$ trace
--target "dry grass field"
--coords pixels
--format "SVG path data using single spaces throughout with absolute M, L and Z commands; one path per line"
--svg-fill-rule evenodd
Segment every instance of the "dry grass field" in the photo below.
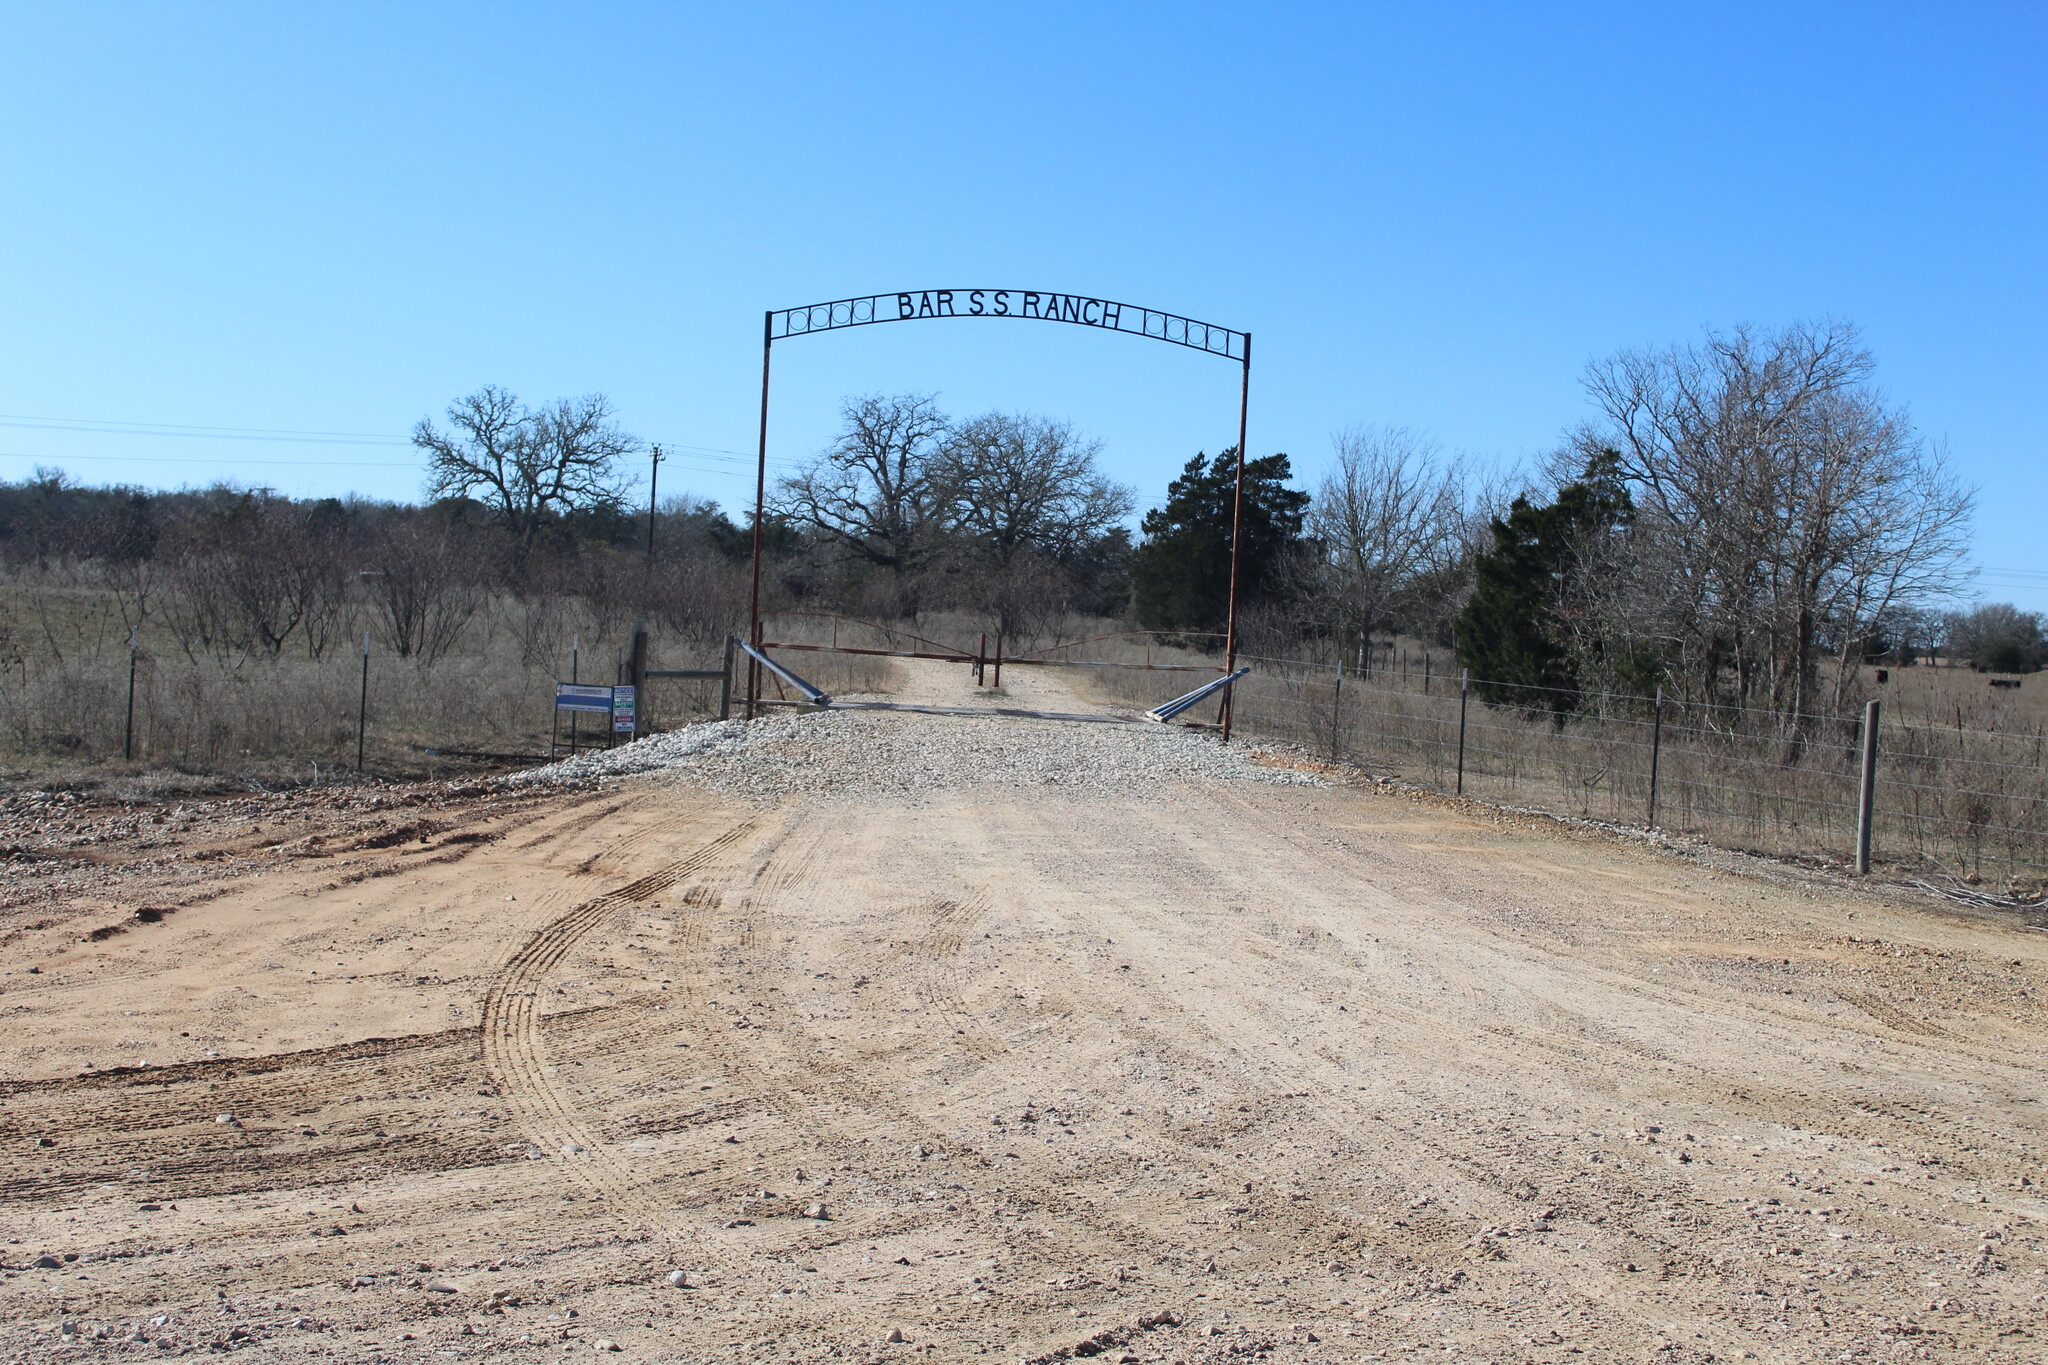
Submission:
M 2048 941 L 2015 919 L 1854 889 L 1817 872 L 1666 851 L 1388 787 L 1275 750 L 1260 762 L 1309 769 L 1326 786 L 1170 779 L 1081 793 L 1046 779 L 917 784 L 918 754 L 1088 754 L 1119 727 L 890 715 L 874 781 L 753 797 L 676 772 L 563 790 L 431 783 L 151 805 L 16 793 L 0 809 L 7 875 L 0 901 L 0 1358 L 120 1360 L 243 1350 L 276 1361 L 548 1360 L 587 1352 L 653 1362 L 969 1360 L 1623 1362 L 2041 1359 Z M 904 665 L 906 700 L 975 704 L 960 669 Z M 852 749 L 782 740 L 727 767 L 863 762 Z M 1007 706 L 1085 707 L 1059 677 L 1006 674 Z

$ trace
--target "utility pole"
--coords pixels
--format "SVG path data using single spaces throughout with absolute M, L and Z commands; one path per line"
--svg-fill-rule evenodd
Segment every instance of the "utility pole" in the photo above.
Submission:
M 658 477 L 658 466 L 664 457 L 659 445 L 654 445 L 651 454 L 649 514 L 647 541 L 647 558 L 650 568 L 654 560 L 656 523 L 656 493 Z

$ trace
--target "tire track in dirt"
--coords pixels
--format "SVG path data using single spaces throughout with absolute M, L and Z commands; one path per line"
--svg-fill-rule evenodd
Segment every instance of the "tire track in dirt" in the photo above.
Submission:
M 223 1059 L 0 1085 L 0 1145 L 32 1145 L 46 1134 L 56 1134 L 50 1170 L 0 1180 L 0 1201 L 34 1202 L 75 1196 L 111 1181 L 142 1178 L 159 1197 L 292 1188 L 354 1178 L 368 1169 L 422 1171 L 468 1168 L 507 1160 L 488 1120 L 455 1128 L 399 1133 L 433 1112 L 409 1098 L 409 1091 L 457 1092 L 477 1074 L 478 1030 L 465 1028 L 399 1038 L 378 1038 L 256 1057 Z M 215 1122 L 221 1112 L 236 1116 L 232 1126 Z
M 1701 1244 L 1742 1245 L 1746 1230 L 1735 1217 L 1715 1212 L 1714 1189 L 1744 1191 L 1759 1199 L 1779 1182 L 1760 1168 L 1729 1168 L 1725 1156 L 1719 1172 L 1656 1165 L 1631 1159 L 1611 1140 L 1596 1176 L 1555 1151 L 1524 1141 L 1496 1154 L 1474 1133 L 1450 1144 L 1409 1125 L 1402 1136 L 1444 1165 L 1499 1188 L 1499 1177 L 1487 1178 L 1489 1168 L 1523 1172 L 1547 1185 L 1546 1200 L 1594 1224 L 1611 1223 L 1618 1212 L 1629 1230 L 1610 1254 L 1618 1263 L 1624 1252 L 1647 1252 L 1671 1274 L 1705 1277 L 1709 1286 L 1750 1271 L 1694 1251 Z M 1866 1121 L 1873 1111 L 1860 1094 L 1756 1083 L 1750 1071 L 1737 1071 L 1733 1054 L 1718 1061 L 1644 1044 L 1588 1015 L 1578 1015 L 1574 1033 L 1521 1027 L 1502 1031 L 1523 1047 L 1538 1046 L 1574 1063 L 1580 1082 L 1598 1077 L 1601 1088 L 1633 1109 L 1662 1105 L 1699 1114 L 1712 1126 L 1710 1112 L 1769 1129 L 1793 1115 L 1838 1137 L 1900 1139 L 1898 1127 L 1877 1127 Z M 1634 997 L 1668 1011 L 1697 1012 L 1705 1018 L 1750 1013 L 1746 1002 L 1631 978 L 1623 961 L 1585 963 L 1583 969 L 1609 996 Z M 2025 1148 L 1958 1114 L 1947 1117 L 1947 1134 L 1922 1133 L 1957 1159 L 1952 1162 L 1989 1176 L 1987 1153 L 1997 1150 L 2012 1163 L 2026 1162 Z M 1621 1331 L 1640 1316 L 1669 1325 L 1675 1321 L 1655 1290 L 1613 1301 L 1614 1285 L 1597 1291 L 1578 1290 L 1589 1310 L 1608 1316 L 1614 1331 Z M 1261 836 L 1292 843 L 1309 858 L 1329 861 L 1332 877 L 1356 876 L 1356 869 L 1298 836 L 1284 820 L 1246 814 Z M 1706 1223 L 1680 1239 L 1643 1226 L 1648 1209 L 1686 1206 L 1706 1210 Z M 1345 1098 L 1300 1066 L 1307 1058 L 1290 1054 L 1274 1062 L 1325 1097 Z M 1863 1211 L 1872 1228 L 1890 1228 L 1905 1241 L 1920 1235 L 1920 1229 L 1889 1216 L 1881 1205 Z M 1775 1028 L 1786 1032 L 1794 1021 L 1811 1034 L 1817 1022 L 1809 1016 L 1793 1020 L 1780 1011 L 1766 1010 Z M 1466 1034 L 1456 1044 L 1461 1061 L 1469 1065 L 1475 1048 L 1489 1050 L 1484 1041 Z M 1681 1024 L 1661 1030 L 1665 1036 L 1683 1036 L 1687 1030 Z M 1495 1061 L 1513 1061 L 1512 1053 L 1499 1053 Z M 1729 1080 L 1739 1075 L 1743 1084 L 1730 1090 Z M 1907 1117 L 1886 1105 L 1895 1120 Z M 1609 1012 L 1629 1017 L 1625 1007 Z
M 757 823 L 745 819 L 677 860 L 618 889 L 585 902 L 541 927 L 505 963 L 484 997 L 482 1032 L 485 1064 L 499 1093 L 512 1105 L 533 1144 L 603 1197 L 622 1218 L 642 1220 L 672 1248 L 680 1239 L 667 1209 L 645 1195 L 642 1181 L 590 1131 L 573 1100 L 555 1085 L 548 1072 L 537 1004 L 539 990 L 549 973 L 588 936 L 619 912 L 682 882 L 726 855 L 754 832 Z
M 1099 911 L 1077 920 L 1087 938 L 1101 943 L 1112 929 L 1119 944 L 1142 932 L 1160 948 L 1193 937 L 1210 945 L 1204 956 L 1220 965 L 1255 959 L 1287 987 L 1258 991 L 1259 998 L 1329 1001 L 1348 998 L 1361 1021 L 1442 1040 L 1442 1013 L 1399 1003 L 1382 987 L 1362 993 L 1356 969 L 1318 947 L 1282 943 L 1216 913 L 1233 893 L 1207 879 L 1177 825 L 1165 845 L 1146 849 L 1143 864 L 1168 882 L 1166 899 L 1187 907 L 1215 905 L 1192 917 L 1105 898 Z M 1362 1136 L 1386 1131 L 1385 1092 L 1370 1103 L 1357 1083 L 1357 1057 L 1326 1056 L 1310 1048 L 1275 1049 L 1274 1037 L 1316 1031 L 1305 1022 L 1205 1008 L 1197 1019 L 1178 1017 L 1179 1030 L 1205 1036 L 1270 1078 L 1256 1084 L 1254 1115 L 1230 1139 L 1248 1142 L 1253 1130 L 1314 1134 L 1337 1154 L 1328 1164 L 1339 1169 L 1371 1166 L 1383 1158 Z M 1549 1185 L 1552 1203 L 1564 1203 L 1577 1170 L 1552 1154 L 1519 1151 L 1508 1170 L 1493 1152 L 1434 1139 L 1420 1129 L 1442 1097 L 1418 1093 L 1408 1097 L 1408 1121 L 1393 1120 L 1415 1163 L 1435 1174 L 1386 1172 L 1399 1185 L 1432 1187 L 1452 1175 L 1505 1198 L 1527 1199 L 1521 1188 L 1534 1176 Z M 1299 1245 L 1327 1239 L 1331 1207 L 1358 1196 L 1330 1187 L 1311 1190 L 1310 1200 L 1247 1194 L 1245 1205 L 1256 1212 L 1259 1252 L 1248 1251 L 1237 1269 L 1245 1275 L 1298 1255 Z M 1374 1243 L 1395 1269 L 1441 1274 L 1470 1267 L 1462 1255 L 1481 1220 L 1412 1212 L 1397 1225 L 1373 1232 Z M 1485 1052 L 1504 1067 L 1512 1064 L 1512 1046 L 1501 1039 L 1460 1036 L 1459 1053 Z M 1606 1193 L 1645 1203 L 1673 1193 L 1662 1181 L 1627 1192 L 1608 1182 Z M 1027 841 L 1034 847 L 1064 847 L 1072 834 L 1053 826 Z M 1141 978 L 1129 989 L 1156 998 L 1173 990 Z M 1315 1311 L 1314 1299 L 1275 1295 L 1301 1312 Z
M 913 1233 L 936 1226 L 981 1234 L 1043 1270 L 1072 1271 L 1076 1265 L 1113 1256 L 1177 1259 L 1191 1265 L 1201 1258 L 1195 1246 L 1175 1242 L 1157 1228 L 1128 1223 L 1064 1188 L 1063 1175 L 1035 1154 L 996 1153 L 937 1128 L 927 1116 L 876 1085 L 868 1067 L 833 1055 L 845 1050 L 816 1035 L 784 1005 L 770 1006 L 743 1029 L 714 1007 L 695 981 L 682 997 L 697 1019 L 702 1043 L 736 1084 L 747 1086 L 779 1124 L 849 1170 L 871 1168 L 877 1155 L 867 1147 L 877 1136 L 896 1146 L 920 1146 L 957 1166 L 994 1174 L 1001 1202 L 1040 1215 L 1042 1222 L 1025 1245 L 991 1209 L 996 1200 L 985 1186 L 952 1213 L 932 1206 L 836 1213 L 832 1223 L 793 1237 L 787 1251 L 813 1251 L 849 1239 L 877 1239 Z M 730 899 L 714 938 L 712 916 L 695 921 L 687 946 L 700 960 L 739 959 L 773 937 L 765 930 L 780 901 L 800 900 L 815 880 L 828 831 L 797 830 L 794 856 L 783 856 L 779 840 L 757 868 L 754 887 Z M 981 911 L 972 895 L 953 898 L 927 927 L 940 946 Z M 907 961 L 921 956 L 914 947 L 894 950 Z M 728 978 L 721 987 L 743 993 L 740 981 Z M 1011 1050 L 999 1042 L 992 1045 L 1000 1056 Z

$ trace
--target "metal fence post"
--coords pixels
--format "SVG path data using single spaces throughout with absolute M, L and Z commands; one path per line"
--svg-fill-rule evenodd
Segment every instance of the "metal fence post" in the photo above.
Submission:
M 1857 843 L 1855 870 L 1858 875 L 1866 875 L 1870 872 L 1880 704 L 1874 699 L 1867 703 L 1865 711 L 1859 791 Z
M 369 672 L 370 634 L 366 629 L 364 634 L 361 673 L 361 683 L 359 703 L 358 749 L 356 770 L 360 775 L 363 771 L 367 710 L 367 688 Z
M 1461 673 L 1460 696 L 1460 716 L 1458 742 L 1456 793 L 1462 796 L 1465 767 L 1467 716 L 1469 700 L 1469 669 L 1463 669 Z
M 124 762 L 133 760 L 133 726 L 139 626 L 131 627 L 130 651 L 123 753 Z
M 1646 828 L 1655 829 L 1658 781 L 1661 749 L 1661 728 L 1663 705 L 1663 695 L 1661 686 L 1656 689 L 1653 718 L 1653 733 L 1646 818 Z
M 977 649 L 977 654 L 975 666 L 975 686 L 980 687 L 985 685 L 987 652 L 987 635 L 984 631 L 980 637 Z M 1148 636 L 1147 645 L 1149 662 L 1150 641 Z
M 1332 734 L 1330 756 L 1333 763 L 1338 760 L 1341 729 L 1341 702 L 1344 667 L 1343 659 L 1340 652 L 1336 664 L 1336 675 L 1333 699 Z
M 724 653 L 724 670 L 721 682 L 721 693 L 719 717 L 721 721 L 729 719 L 732 684 L 733 665 L 735 652 L 735 637 L 728 635 L 725 642 Z
M 1004 637 L 1000 632 L 997 636 L 993 665 L 993 686 L 1000 691 L 1002 670 Z

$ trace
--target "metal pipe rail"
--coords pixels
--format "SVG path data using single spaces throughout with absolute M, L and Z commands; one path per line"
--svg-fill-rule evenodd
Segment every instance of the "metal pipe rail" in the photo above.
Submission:
M 830 696 L 780 665 L 747 641 L 738 640 L 738 647 L 777 677 L 802 693 L 809 704 L 824 707 L 833 704 Z
M 978 664 L 984 661 L 972 655 L 887 650 L 847 646 L 764 641 L 761 648 L 827 652 L 878 657 L 918 659 L 952 663 Z M 1115 662 L 1062 660 L 1031 657 L 1006 657 L 1001 661 L 1006 666 L 1037 666 L 1129 669 L 1143 671 L 1171 671 L 1222 672 L 1220 666 L 1188 664 L 1150 664 Z

